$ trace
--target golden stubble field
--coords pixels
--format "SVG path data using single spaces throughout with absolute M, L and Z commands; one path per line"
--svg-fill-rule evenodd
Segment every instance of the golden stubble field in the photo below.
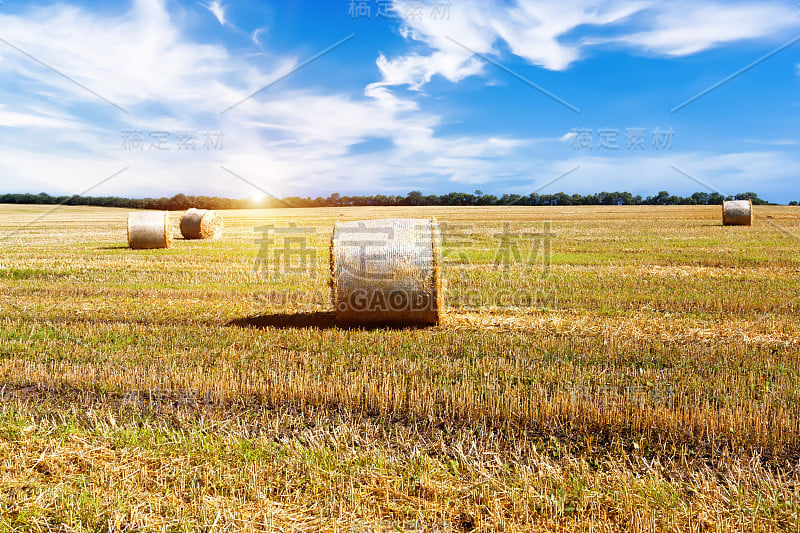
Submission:
M 65 206 L 47 215 L 44 206 L 0 206 L 0 530 L 124 531 L 797 531 L 800 526 L 800 375 L 800 208 L 757 206 L 753 227 L 722 227 L 719 207 L 365 208 L 225 211 L 226 235 L 217 242 L 175 240 L 169 250 L 133 251 L 126 248 L 125 210 Z M 340 329 L 332 322 L 327 281 L 329 235 L 335 220 L 434 215 L 445 227 L 444 267 L 448 308 L 441 326 L 424 329 Z M 286 269 L 283 237 L 289 228 L 302 230 L 302 251 Z M 260 227 L 278 229 L 266 244 Z

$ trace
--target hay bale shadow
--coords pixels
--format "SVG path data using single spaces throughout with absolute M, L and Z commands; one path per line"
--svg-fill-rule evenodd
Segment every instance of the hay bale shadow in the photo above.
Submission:
M 417 329 L 421 326 L 414 326 L 391 324 L 368 324 L 364 325 L 354 324 L 344 324 L 336 323 L 334 312 L 306 312 L 304 313 L 280 313 L 265 315 L 253 315 L 246 317 L 234 319 L 228 322 L 228 326 L 247 328 L 264 329 L 272 328 L 279 329 L 304 329 L 308 328 L 321 329 L 331 329 L 336 328 L 346 330 L 407 329 Z

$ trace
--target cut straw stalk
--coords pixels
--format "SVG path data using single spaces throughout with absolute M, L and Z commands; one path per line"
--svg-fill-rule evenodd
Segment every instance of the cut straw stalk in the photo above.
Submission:
M 180 224 L 181 233 L 185 239 L 218 239 L 222 234 L 224 227 L 222 219 L 215 211 L 191 208 L 185 212 L 181 219 Z
M 337 223 L 334 227 L 331 244 L 331 288 L 336 321 L 343 324 L 366 325 L 382 324 L 416 326 L 435 325 L 439 323 L 443 295 L 440 270 L 440 233 L 435 219 L 384 219 Z
M 172 227 L 168 212 L 157 212 L 147 211 L 145 212 L 137 212 L 129 214 L 127 227 L 128 237 L 128 244 L 131 249 L 148 249 L 169 248 L 172 238 Z
M 723 214 L 723 225 L 751 225 L 752 215 L 752 200 L 736 200 L 734 201 L 724 201 L 722 206 Z

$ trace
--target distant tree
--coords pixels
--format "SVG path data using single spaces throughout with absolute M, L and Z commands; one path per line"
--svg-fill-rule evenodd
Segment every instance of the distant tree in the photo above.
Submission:
M 414 206 L 422 205 L 423 196 L 420 191 L 410 191 L 407 195 L 404 204 Z
M 555 205 L 561 205 L 563 206 L 568 205 L 572 205 L 572 198 L 565 193 L 561 192 L 556 194 L 554 199 Z
M 725 199 L 722 195 L 716 192 L 713 192 L 709 194 L 708 206 L 709 205 L 721 205 Z
M 491 194 L 482 194 L 477 202 L 480 205 L 496 205 L 498 200 L 496 196 Z
M 653 203 L 657 205 L 669 205 L 670 196 L 667 191 L 660 191 L 653 200 Z
M 756 193 L 752 192 L 747 192 L 743 193 L 740 193 L 734 196 L 736 200 L 750 200 L 755 205 L 763 205 L 767 203 L 767 202 L 759 198 Z
M 427 195 L 429 196 L 425 196 L 424 201 L 425 201 L 425 205 L 439 205 L 441 204 L 440 197 L 437 195 Z
M 267 200 L 267 207 L 317 207 L 431 205 L 466 206 L 471 205 L 517 205 L 538 206 L 561 205 L 719 205 L 725 200 L 735 198 L 718 193 L 695 192 L 689 197 L 671 195 L 666 191 L 661 191 L 655 196 L 648 196 L 644 200 L 640 194 L 635 196 L 628 192 L 601 192 L 588 195 L 559 193 L 541 195 L 534 193 L 524 196 L 517 194 L 504 194 L 499 197 L 476 189 L 473 194 L 456 192 L 439 195 L 424 195 L 419 191 L 411 191 L 405 196 L 379 194 L 375 195 L 343 196 L 336 192 L 327 197 L 287 197 L 283 199 L 271 198 Z M 141 198 L 137 199 L 116 197 L 52 196 L 43 192 L 38 194 L 22 193 L 0 194 L 0 204 L 58 204 L 165 210 L 182 210 L 192 207 L 208 209 L 237 209 L 253 207 L 248 199 L 236 199 L 178 194 L 170 198 Z M 735 194 L 736 199 L 749 199 L 755 204 L 768 204 L 753 192 Z M 800 205 L 796 200 L 789 205 Z
M 179 211 L 189 209 L 191 206 L 187 197 L 183 194 L 177 194 L 170 199 L 167 203 L 167 209 L 173 211 Z

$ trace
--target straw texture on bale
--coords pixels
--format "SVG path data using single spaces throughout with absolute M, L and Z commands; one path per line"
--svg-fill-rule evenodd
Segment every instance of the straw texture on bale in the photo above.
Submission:
M 180 229 L 182 234 L 185 239 L 218 239 L 222 234 L 224 227 L 222 219 L 215 211 L 191 208 L 185 212 L 180 221 Z
M 136 212 L 129 214 L 127 227 L 129 247 L 133 249 L 148 249 L 169 248 L 172 238 L 172 227 L 168 212 Z
M 751 225 L 752 215 L 752 204 L 751 200 L 737 200 L 733 201 L 723 201 L 723 225 Z
M 337 323 L 357 325 L 375 324 L 421 326 L 435 325 L 439 323 L 443 298 L 440 270 L 440 233 L 435 219 L 379 219 L 353 222 L 341 222 L 334 225 L 330 254 L 332 299 Z

